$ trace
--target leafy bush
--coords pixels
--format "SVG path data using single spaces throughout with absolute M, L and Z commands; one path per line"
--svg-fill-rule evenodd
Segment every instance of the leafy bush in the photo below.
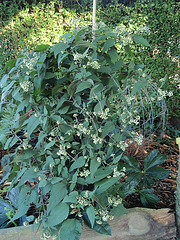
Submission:
M 121 45 L 130 54 L 130 49 L 128 45 L 123 46 L 121 36 L 117 30 L 112 31 L 100 22 L 97 26 L 95 39 L 92 43 L 92 34 L 91 29 L 87 27 L 74 32 L 63 35 L 60 42 L 52 46 L 46 44 L 38 46 L 32 53 L 25 52 L 15 60 L 10 61 L 7 65 L 11 68 L 8 74 L 4 75 L 1 81 L 2 92 L 1 101 L 3 108 L 0 125 L 0 139 L 6 149 L 14 148 L 15 152 L 9 155 L 10 161 L 5 167 L 10 168 L 5 173 L 3 180 L 13 181 L 9 191 L 16 185 L 20 191 L 20 199 L 18 205 L 18 210 L 12 219 L 12 222 L 26 213 L 32 204 L 39 214 L 34 223 L 34 230 L 41 224 L 44 230 L 43 234 L 44 240 L 48 234 L 57 236 L 60 228 L 60 239 L 67 239 L 68 232 L 72 239 L 79 239 L 82 231 L 82 219 L 94 230 L 103 234 L 111 234 L 110 226 L 107 221 L 112 219 L 113 215 L 126 213 L 122 200 L 117 191 L 122 185 L 119 180 L 125 175 L 126 169 L 121 167 L 119 162 L 128 145 L 128 141 L 135 141 L 141 144 L 143 140 L 140 130 L 147 130 L 148 125 L 152 126 L 155 116 L 153 109 L 159 108 L 161 112 L 158 116 L 158 121 L 166 115 L 164 98 L 169 92 L 163 93 L 153 85 L 143 66 L 132 62 L 125 62 L 117 50 Z M 147 41 L 140 35 L 135 34 L 131 36 L 134 43 L 143 43 L 148 46 Z

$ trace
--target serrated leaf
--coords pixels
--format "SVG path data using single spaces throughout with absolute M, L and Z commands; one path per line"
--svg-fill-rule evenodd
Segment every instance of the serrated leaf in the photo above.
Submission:
M 92 86 L 91 82 L 85 81 L 82 82 L 78 85 L 75 93 L 81 92 L 82 91 L 86 89 L 88 89 Z
M 57 55 L 63 51 L 65 51 L 69 46 L 69 45 L 62 42 L 56 44 L 52 47 L 52 51 L 54 52 L 55 59 Z
M 94 208 L 92 205 L 86 209 L 86 212 L 88 217 L 91 224 L 92 229 L 93 228 L 95 220 L 95 213 Z
M 110 56 L 111 60 L 111 61 L 114 65 L 117 60 L 118 58 L 117 50 L 116 49 L 112 49 L 110 50 L 106 53 Z
M 169 174 L 173 171 L 167 170 L 161 167 L 155 167 L 157 166 L 150 168 L 146 173 L 156 179 L 163 179 L 169 176 Z
M 61 227 L 60 235 L 60 239 L 63 240 L 79 240 L 82 232 L 82 223 L 77 219 L 66 219 L 68 220 L 64 221 Z
M 54 207 L 58 205 L 61 201 L 67 194 L 68 192 L 65 184 L 61 183 L 57 183 L 52 186 L 51 194 L 49 199 L 49 203 L 47 207 L 47 212 L 53 211 Z
M 149 167 L 151 163 L 158 154 L 158 149 L 154 149 L 156 150 L 151 151 L 146 157 L 144 160 L 144 170 L 148 169 L 148 167 Z
M 98 162 L 96 158 L 92 158 L 90 164 L 90 172 L 92 177 L 93 177 L 98 168 L 101 164 L 101 162 Z
M 95 184 L 96 188 L 97 186 L 96 194 L 100 194 L 104 192 L 116 183 L 121 177 L 122 176 L 117 176 L 119 177 L 113 177 L 106 179 L 103 180 Z
M 56 206 L 52 208 L 52 211 L 51 211 L 47 221 L 46 224 L 46 226 L 51 227 L 53 227 L 61 223 L 68 217 L 69 213 L 69 207 L 66 203 L 62 203 L 62 202 Z
M 160 154 L 155 156 L 155 154 L 154 156 L 152 152 L 150 155 L 151 156 L 147 156 L 149 160 L 150 161 L 146 160 L 145 158 L 146 162 L 148 161 L 148 163 L 146 165 L 147 168 L 145 170 L 147 173 L 149 170 L 149 169 L 155 166 L 160 165 L 166 161 L 167 157 L 166 155 Z
M 147 85 L 147 81 L 145 80 L 141 81 L 137 81 L 139 82 L 135 83 L 131 92 L 131 95 L 133 95 L 137 93 L 137 92 L 141 90 L 141 88 L 148 86 Z
M 44 152 L 45 150 L 46 152 L 46 150 L 51 148 L 53 145 L 54 147 L 54 145 L 56 141 L 54 140 L 50 142 L 46 145 L 45 146 Z
M 109 49 L 110 47 L 114 46 L 115 40 L 116 39 L 110 38 L 105 42 L 102 52 L 103 53 Z
M 83 156 L 80 157 L 71 165 L 69 170 L 70 172 L 74 170 L 74 169 L 81 168 L 83 165 L 84 167 L 85 161 L 85 160 Z
M 104 126 L 103 129 L 102 133 L 102 137 L 105 137 L 115 129 L 115 126 L 113 122 L 111 121 L 107 121 Z
M 137 187 L 137 186 L 140 182 L 142 178 L 142 174 L 143 175 L 140 171 L 139 173 L 133 173 L 128 176 L 126 180 L 126 184 L 129 184 L 132 190 L 133 189 Z
M 128 164 L 131 168 L 134 168 L 134 170 L 140 171 L 140 165 L 138 161 L 134 158 L 130 156 L 125 156 L 127 155 L 123 156 L 123 158 L 122 158 L 124 162 Z
M 115 61 L 114 65 L 111 66 L 112 71 L 120 71 L 122 67 L 124 64 L 125 63 L 121 60 L 120 60 L 116 62 Z
M 103 111 L 104 108 L 106 104 L 106 98 L 104 98 L 104 99 L 100 101 L 96 104 L 94 108 L 94 112 L 99 112 Z
M 77 202 L 77 198 L 76 197 L 78 196 L 78 192 L 76 191 L 72 191 L 74 192 L 69 193 L 69 195 L 65 196 L 65 199 L 64 197 L 63 202 L 68 203 L 76 203 Z
M 127 214 L 127 210 L 124 206 L 123 204 L 118 204 L 118 206 L 112 208 L 111 210 L 111 214 L 114 215 L 120 215 Z
M 137 35 L 133 35 L 133 38 L 134 42 L 139 43 L 137 44 L 141 44 L 148 47 L 152 47 L 151 46 L 145 38 L 141 36 Z
M 106 235 L 111 235 L 111 228 L 108 222 L 103 221 L 102 224 L 97 224 L 96 220 L 94 223 L 94 225 L 92 229 L 101 234 Z M 90 227 L 91 229 L 91 224 L 87 215 L 84 211 L 83 214 L 83 220 L 85 221 L 86 225 Z

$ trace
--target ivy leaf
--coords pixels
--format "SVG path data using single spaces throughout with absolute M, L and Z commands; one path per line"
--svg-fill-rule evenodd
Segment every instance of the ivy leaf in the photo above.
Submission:
M 94 208 L 95 207 L 91 206 L 87 208 L 86 211 L 88 217 L 91 224 L 92 229 L 93 228 L 95 220 L 95 215 Z
M 47 227 L 53 227 L 61 223 L 68 217 L 69 213 L 69 207 L 66 203 L 62 203 L 62 202 L 56 206 L 52 208 L 52 211 L 51 211 L 47 221 L 45 224 Z
M 134 42 L 139 43 L 137 44 L 141 44 L 148 47 L 152 47 L 151 46 L 146 39 L 141 36 L 137 35 L 134 35 L 133 38 Z
M 70 172 L 77 168 L 79 168 L 83 166 L 84 166 L 85 162 L 85 160 L 83 156 L 80 157 L 71 165 L 69 170 Z
M 79 240 L 82 232 L 82 222 L 81 224 L 80 220 L 76 219 L 66 219 L 68 220 L 64 221 L 61 227 L 60 235 L 60 239 L 63 240 Z

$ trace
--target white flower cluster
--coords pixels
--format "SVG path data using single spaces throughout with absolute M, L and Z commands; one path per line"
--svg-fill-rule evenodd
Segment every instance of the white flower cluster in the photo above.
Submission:
M 139 28 L 138 26 L 134 33 L 136 34 L 145 35 L 149 35 L 151 33 L 149 28 L 146 26 L 140 26 Z
M 123 37 L 122 40 L 122 45 L 125 46 L 126 46 L 132 42 L 132 38 L 129 36 L 125 36 L 127 37 Z
M 32 145 L 28 144 L 28 141 L 30 140 L 24 139 L 23 140 L 22 144 L 18 146 L 19 151 L 20 150 L 24 149 L 25 150 L 32 147 Z
M 20 85 L 22 89 L 26 92 L 30 91 L 28 90 L 34 85 L 29 81 L 23 81 L 25 82 L 20 82 Z
M 81 172 L 80 171 L 78 175 L 81 177 L 86 177 L 90 175 L 90 171 L 87 169 L 83 169 L 85 170 Z
M 115 207 L 122 203 L 122 198 L 118 195 L 116 196 L 118 197 L 116 197 L 112 195 L 111 194 L 108 198 L 108 202 L 111 206 Z
M 95 134 L 92 134 L 91 136 L 93 140 L 93 143 L 97 144 L 101 144 L 103 142 L 103 138 L 101 138 Z
M 83 56 L 82 54 L 76 53 L 74 55 L 73 53 L 74 61 L 76 64 L 82 60 Z
M 138 145 L 142 145 L 143 141 L 143 135 L 133 131 L 132 130 L 131 135 L 134 140 L 134 141 L 138 143 Z
M 99 116 L 100 118 L 105 120 L 108 119 L 109 113 L 109 108 L 106 108 L 105 110 L 97 112 L 93 112 L 93 113 L 95 116 Z
M 125 171 L 125 169 L 124 167 L 122 171 L 118 171 L 117 167 L 116 166 L 113 170 L 113 177 L 119 177 L 117 176 L 124 177 L 125 176 L 125 172 L 124 174 Z
M 125 151 L 128 146 L 128 144 L 124 141 L 120 141 L 117 145 L 117 147 L 121 149 L 123 151 Z
M 78 130 L 77 134 L 79 137 L 81 132 L 82 133 L 88 135 L 90 134 L 90 129 L 88 129 L 88 128 L 83 126 L 83 124 L 77 124 L 79 125 L 74 124 L 74 128 Z
M 120 34 L 125 34 L 127 31 L 127 29 L 125 25 L 119 25 L 121 26 L 116 26 L 116 28 L 114 30 L 115 33 Z
M 58 152 L 57 151 L 57 155 L 59 155 L 62 159 L 67 156 L 66 148 L 65 145 L 60 145 L 60 147 L 58 148 L 60 148 Z
M 28 53 L 26 53 L 26 58 L 23 59 L 23 65 L 22 63 L 21 68 L 27 67 L 29 71 L 30 70 L 31 71 L 33 69 L 37 62 L 39 58 L 39 57 L 38 53 L 32 53 L 34 54 Z M 27 74 L 28 75 L 29 75 L 28 71 Z
M 96 22 L 95 26 L 95 30 L 96 30 L 106 27 L 106 24 L 104 22 L 100 21 L 101 22 Z
M 102 220 L 103 221 L 113 220 L 114 218 L 115 217 L 111 215 L 108 211 L 108 210 L 101 209 L 99 210 L 95 210 L 95 215 L 100 217 L 100 219 L 96 221 L 98 225 L 99 224 L 102 224 Z
M 99 69 L 101 67 L 99 63 L 96 61 L 92 61 L 94 62 L 87 62 L 87 66 L 90 67 L 92 67 L 94 69 Z
M 163 90 L 159 88 L 158 91 L 159 95 L 160 95 L 157 100 L 159 101 L 163 100 L 166 96 L 170 97 L 173 96 L 173 92 L 171 91 L 168 92 L 167 90 L 163 91 Z

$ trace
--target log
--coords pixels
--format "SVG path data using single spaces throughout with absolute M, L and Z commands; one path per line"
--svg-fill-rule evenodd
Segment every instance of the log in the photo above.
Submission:
M 83 225 L 83 229 L 82 234 L 80 240 L 143 240 L 168 240 L 175 239 L 176 233 L 175 220 L 174 213 L 170 213 L 168 208 L 162 209 L 154 210 L 156 209 L 137 208 L 128 209 L 128 214 L 119 216 L 116 216 L 113 220 L 109 222 L 111 227 L 112 236 L 102 235 L 92 230 L 85 225 Z M 38 232 L 34 239 L 34 233 L 31 226 L 26 227 L 17 227 L 5 229 L 0 230 L 0 239 L 3 240 L 11 239 L 12 240 L 40 240 L 41 231 Z

